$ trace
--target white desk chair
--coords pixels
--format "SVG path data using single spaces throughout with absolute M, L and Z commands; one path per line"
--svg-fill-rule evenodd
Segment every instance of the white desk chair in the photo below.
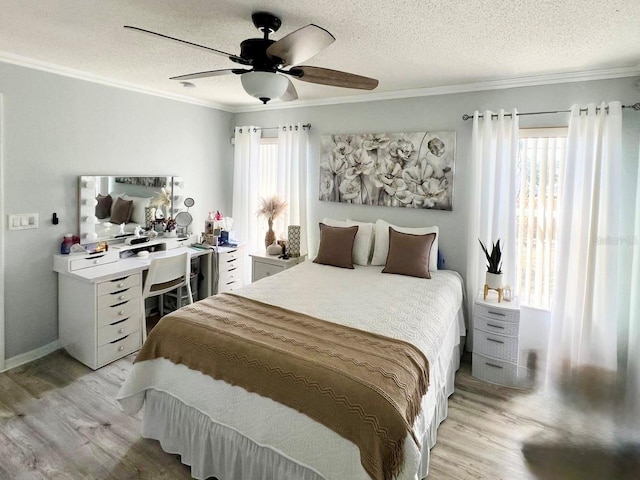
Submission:
M 169 292 L 182 287 L 186 287 L 188 293 L 189 303 L 193 303 L 193 299 L 190 282 L 190 261 L 188 253 L 177 255 L 177 256 L 156 258 L 152 259 L 143 288 L 142 297 L 142 343 L 146 340 L 147 335 L 146 326 L 146 322 L 145 301 L 147 298 L 160 295 L 160 314 L 162 317 L 163 311 L 163 300 L 162 295 Z M 181 305 L 181 294 L 177 295 L 178 309 Z

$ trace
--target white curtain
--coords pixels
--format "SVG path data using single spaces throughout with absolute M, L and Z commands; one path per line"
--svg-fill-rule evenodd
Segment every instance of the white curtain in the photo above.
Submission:
M 286 212 L 276 225 L 281 227 L 285 232 L 288 225 L 301 225 L 301 253 L 308 253 L 307 234 L 307 171 L 308 149 L 308 134 L 301 124 L 288 124 L 279 126 L 278 136 L 277 194 L 286 200 L 288 206 Z
M 556 258 L 556 272 L 548 366 L 552 385 L 565 386 L 587 381 L 608 393 L 616 400 L 606 407 L 617 423 L 617 436 L 631 434 L 638 442 L 640 429 L 640 176 L 637 160 L 623 157 L 622 140 L 622 107 L 619 101 L 599 105 L 589 104 L 582 113 L 579 106 L 572 107 L 567 148 L 567 157 L 559 222 L 560 226 Z M 624 405 L 626 409 L 613 408 Z
M 264 236 L 265 232 L 260 230 L 260 223 L 256 213 L 259 207 L 260 163 L 260 130 L 251 126 L 243 126 L 235 128 L 235 137 L 232 216 L 234 220 L 233 227 L 235 239 L 245 244 L 245 250 L 247 254 L 244 265 L 245 284 L 251 282 L 251 270 L 248 260 L 248 254 L 264 250 Z
M 500 110 L 497 114 L 489 111 L 474 113 L 472 135 L 471 176 L 472 180 L 468 246 L 467 294 L 470 314 L 473 302 L 485 282 L 486 260 L 479 244 L 479 238 L 490 250 L 492 244 L 499 239 L 504 247 L 502 269 L 504 282 L 515 288 L 516 252 L 516 169 L 519 123 L 516 109 L 512 111 L 510 116 L 506 116 L 504 110 Z
M 633 251 L 632 256 L 630 299 L 629 326 L 627 350 L 627 377 L 626 394 L 629 407 L 629 418 L 634 420 L 628 424 L 637 431 L 640 426 L 640 155 L 639 157 L 637 178 L 634 227 L 634 232 L 631 243 Z
M 278 128 L 277 155 L 271 145 L 261 146 L 261 128 L 250 126 L 236 127 L 235 132 L 234 173 L 233 188 L 233 213 L 235 237 L 246 245 L 247 254 L 265 251 L 264 239 L 267 229 L 267 221 L 256 215 L 262 198 L 267 198 L 277 194 L 287 202 L 287 208 L 284 215 L 275 221 L 274 230 L 279 238 L 286 238 L 288 225 L 301 225 L 301 251 L 306 253 L 308 249 L 306 241 L 307 213 L 306 198 L 308 146 L 308 135 L 300 123 L 296 125 L 283 125 Z M 245 265 L 245 283 L 251 282 L 251 270 L 247 257 Z
M 619 101 L 597 106 L 591 103 L 583 113 L 580 106 L 574 105 L 571 110 L 567 143 L 567 152 L 559 213 L 551 331 L 549 350 L 549 366 L 553 372 L 565 375 L 585 366 L 616 372 L 618 364 L 617 352 L 619 329 L 624 320 L 621 316 L 628 311 L 628 297 L 630 274 L 625 280 L 624 267 L 620 261 L 625 253 L 621 249 L 624 236 L 621 219 L 621 195 L 624 177 L 621 168 L 621 133 L 622 113 Z

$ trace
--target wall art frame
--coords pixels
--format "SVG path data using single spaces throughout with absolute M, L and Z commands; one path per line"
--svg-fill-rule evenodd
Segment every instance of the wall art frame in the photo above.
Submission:
M 424 131 L 407 133 L 344 134 L 322 135 L 321 150 L 319 192 L 319 200 L 326 201 L 365 205 L 400 207 L 422 209 L 453 210 L 453 187 L 456 145 L 456 131 Z

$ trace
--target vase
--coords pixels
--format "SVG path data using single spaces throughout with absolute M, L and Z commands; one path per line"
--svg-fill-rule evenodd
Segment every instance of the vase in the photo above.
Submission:
M 486 284 L 489 288 L 496 289 L 502 288 L 503 284 L 503 274 L 495 274 L 487 272 L 486 273 Z
M 302 228 L 298 225 L 288 225 L 288 235 L 289 255 L 292 257 L 300 257 L 301 229 Z
M 273 222 L 272 220 L 268 220 L 268 224 L 269 228 L 266 234 L 265 239 L 265 249 L 269 247 L 271 245 L 276 242 L 276 236 L 274 231 L 273 230 Z

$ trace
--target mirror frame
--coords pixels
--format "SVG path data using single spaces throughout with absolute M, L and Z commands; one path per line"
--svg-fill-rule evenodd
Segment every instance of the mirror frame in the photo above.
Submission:
M 84 175 L 79 177 L 79 189 L 78 198 L 79 202 L 78 217 L 78 228 L 81 244 L 88 244 L 103 241 L 113 242 L 114 241 L 120 241 L 120 237 L 116 237 L 116 233 L 104 236 L 98 236 L 96 232 L 96 226 L 99 222 L 95 215 L 96 197 L 99 192 L 98 186 L 100 181 L 105 178 L 113 179 L 114 184 L 123 182 L 115 182 L 115 178 L 130 178 L 134 179 L 145 178 L 167 178 L 171 203 L 169 212 L 169 216 L 174 217 L 180 208 L 175 206 L 182 197 L 180 193 L 184 184 L 180 177 L 169 175 L 96 175 L 94 176 Z M 152 187 L 159 189 L 162 187 Z

